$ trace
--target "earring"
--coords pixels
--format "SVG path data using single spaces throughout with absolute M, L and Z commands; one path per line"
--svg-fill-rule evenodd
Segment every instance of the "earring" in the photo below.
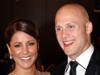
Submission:
M 12 56 L 10 54 L 10 59 L 12 59 Z

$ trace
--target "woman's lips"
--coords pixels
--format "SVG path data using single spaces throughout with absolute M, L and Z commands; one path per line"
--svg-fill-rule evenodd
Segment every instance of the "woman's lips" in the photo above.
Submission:
M 22 57 L 21 60 L 24 61 L 28 61 L 32 58 L 30 57 Z

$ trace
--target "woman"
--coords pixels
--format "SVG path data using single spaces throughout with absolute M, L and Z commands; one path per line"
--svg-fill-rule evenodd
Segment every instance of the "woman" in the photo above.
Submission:
M 22 19 L 17 19 L 13 21 L 6 27 L 4 35 L 7 47 L 10 55 L 10 59 L 13 59 L 15 63 L 15 67 L 13 71 L 8 74 L 9 75 L 49 75 L 49 73 L 41 72 L 37 69 L 36 64 L 36 60 L 38 55 L 39 45 L 39 36 L 38 31 L 35 25 L 35 24 L 28 20 Z

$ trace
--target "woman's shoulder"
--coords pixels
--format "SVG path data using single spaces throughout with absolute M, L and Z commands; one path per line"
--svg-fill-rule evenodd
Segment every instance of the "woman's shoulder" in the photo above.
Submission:
M 39 70 L 39 75 L 50 75 L 50 72 L 40 72 Z M 6 75 L 13 75 L 10 73 L 8 74 Z
M 8 75 L 12 75 L 10 72 Z

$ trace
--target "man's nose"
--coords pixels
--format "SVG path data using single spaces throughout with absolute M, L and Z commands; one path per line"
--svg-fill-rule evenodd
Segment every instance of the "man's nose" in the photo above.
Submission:
M 63 38 L 65 38 L 69 36 L 70 36 L 70 32 L 68 30 L 64 29 L 62 35 L 63 33 Z

